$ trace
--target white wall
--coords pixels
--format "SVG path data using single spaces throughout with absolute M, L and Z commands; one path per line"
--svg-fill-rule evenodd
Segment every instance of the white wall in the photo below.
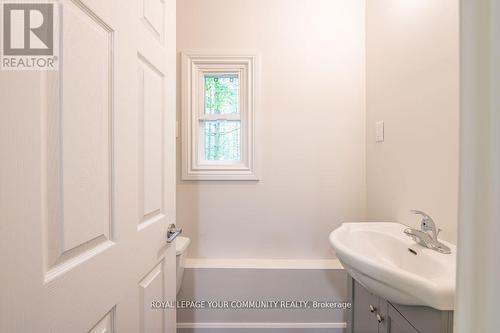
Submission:
M 366 74 L 367 92 L 367 206 L 368 218 L 372 220 L 393 220 L 418 225 L 419 218 L 411 216 L 409 209 L 420 209 L 429 213 L 443 231 L 440 237 L 456 243 L 458 189 L 459 127 L 459 99 L 458 0 L 367 0 L 366 34 L 367 64 Z M 385 121 L 385 143 L 375 143 L 375 123 L 378 119 Z
M 193 240 L 190 257 L 229 258 L 326 258 L 332 255 L 327 235 L 343 221 L 355 221 L 365 219 L 365 125 L 364 112 L 365 101 L 364 86 L 364 0 L 181 0 L 177 7 L 177 48 L 179 52 L 186 50 L 258 50 L 261 55 L 261 107 L 257 110 L 260 166 L 261 180 L 257 182 L 231 181 L 178 181 L 177 222 Z

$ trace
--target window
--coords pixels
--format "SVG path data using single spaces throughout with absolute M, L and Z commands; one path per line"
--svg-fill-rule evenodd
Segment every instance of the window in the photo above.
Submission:
M 227 73 L 225 74 L 205 74 L 204 79 L 204 113 L 200 118 L 204 152 L 202 154 L 206 161 L 241 161 L 241 120 L 239 102 L 239 74 Z
M 256 56 L 250 55 L 217 55 L 183 54 L 182 68 L 182 177 L 186 180 L 255 180 L 254 145 L 254 108 L 255 66 Z

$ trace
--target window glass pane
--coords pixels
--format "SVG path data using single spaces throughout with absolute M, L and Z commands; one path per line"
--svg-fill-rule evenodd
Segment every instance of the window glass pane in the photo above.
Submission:
M 241 141 L 240 136 L 240 121 L 208 121 L 204 122 L 205 155 L 205 160 L 212 161 L 236 161 L 240 160 Z
M 205 82 L 205 114 L 233 114 L 239 112 L 238 100 L 239 96 L 238 92 L 239 90 L 239 76 L 236 74 L 208 74 L 204 76 Z

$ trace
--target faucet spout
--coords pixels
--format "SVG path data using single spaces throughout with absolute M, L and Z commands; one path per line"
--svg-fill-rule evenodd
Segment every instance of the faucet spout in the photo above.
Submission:
M 436 225 L 433 219 L 427 214 L 421 211 L 416 210 L 412 210 L 411 212 L 422 216 L 421 226 L 420 230 L 409 228 L 405 229 L 404 232 L 407 236 L 411 237 L 419 244 L 425 247 L 439 252 L 445 254 L 450 254 L 451 252 L 450 248 L 438 240 L 438 235 L 442 229 L 437 229 Z

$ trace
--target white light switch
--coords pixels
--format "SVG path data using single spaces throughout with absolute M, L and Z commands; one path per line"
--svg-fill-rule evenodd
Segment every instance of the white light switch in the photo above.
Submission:
M 377 121 L 375 125 L 375 140 L 377 143 L 384 142 L 384 121 Z

